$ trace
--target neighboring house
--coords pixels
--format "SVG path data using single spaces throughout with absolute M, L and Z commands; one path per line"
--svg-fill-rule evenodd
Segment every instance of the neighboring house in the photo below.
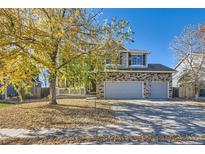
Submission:
M 34 80 L 32 81 L 36 84 L 32 86 L 29 92 L 32 94 L 28 94 L 23 91 L 21 91 L 21 96 L 22 94 L 23 98 L 40 98 L 41 96 L 41 81 L 40 83 L 39 78 L 37 78 Z M 7 90 L 6 90 L 5 94 L 1 94 L 0 92 L 0 99 L 7 99 L 18 96 L 18 93 L 17 92 L 12 84 L 11 84 L 7 86 Z
M 106 72 L 102 74 L 102 78 L 97 82 L 96 87 L 96 91 L 97 95 L 106 98 L 114 98 L 118 99 L 123 98 L 127 99 L 142 98 L 168 98 L 172 97 L 172 74 L 176 71 L 173 69 L 168 67 L 161 64 L 148 64 L 148 57 L 149 53 L 145 51 L 141 50 L 129 50 L 125 49 L 120 51 L 120 60 L 119 64 L 111 64 L 109 57 L 106 60 Z
M 8 85 L 7 90 L 7 97 L 13 97 L 17 95 L 17 93 L 15 89 L 12 85 Z M 5 94 L 1 94 L 0 92 L 0 99 L 5 99 Z
M 193 66 L 198 66 L 200 63 L 204 55 L 203 55 L 200 53 L 192 53 L 192 55 L 188 54 L 175 66 L 175 69 L 177 72 L 173 74 L 173 87 L 176 89 L 178 89 L 178 96 L 181 97 L 193 98 L 195 93 L 194 91 L 194 87 L 191 86 L 186 84 L 183 84 L 183 80 L 182 79 L 186 78 L 187 69 L 190 69 L 187 67 L 191 64 L 188 64 L 191 62 Z M 199 97 L 205 97 L 205 87 L 201 86 L 203 87 L 200 90 Z M 205 72 L 203 73 L 202 71 L 201 76 L 201 80 L 203 81 L 204 79 L 204 86 L 205 84 Z M 202 65 L 202 69 L 203 68 L 203 66 L 205 71 L 205 66 Z

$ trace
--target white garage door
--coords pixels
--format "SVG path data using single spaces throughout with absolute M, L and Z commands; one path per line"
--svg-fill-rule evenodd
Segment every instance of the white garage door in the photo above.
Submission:
M 151 82 L 151 98 L 168 98 L 168 82 L 159 82 L 155 81 L 157 82 Z
M 104 93 L 104 97 L 107 98 L 142 98 L 143 96 L 143 82 L 136 82 L 132 81 L 118 82 L 117 81 L 111 82 L 107 81 L 105 82 Z

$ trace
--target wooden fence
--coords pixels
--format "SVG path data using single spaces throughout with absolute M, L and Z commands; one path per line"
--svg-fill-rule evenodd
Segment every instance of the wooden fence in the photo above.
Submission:
M 178 88 L 174 87 L 173 90 L 173 97 L 188 98 L 193 98 L 194 97 L 194 93 L 195 93 L 194 89 L 190 87 L 176 87 Z
M 28 93 L 22 92 L 22 97 L 25 99 L 39 99 L 45 97 L 47 97 L 49 94 L 49 88 L 34 87 L 33 87 L 29 89 Z
M 24 99 L 38 99 L 46 97 L 50 96 L 49 95 L 49 88 L 33 87 L 29 89 L 28 92 L 23 91 L 22 89 L 21 94 L 23 98 Z M 69 95 L 76 96 L 85 96 L 86 92 L 85 88 L 83 87 L 79 87 L 81 88 L 56 88 L 57 96 L 71 96 Z M 15 96 L 12 97 L 16 97 L 18 95 L 17 92 Z M 2 94 L 2 100 L 4 96 Z M 11 96 L 10 98 L 12 98 Z
M 190 87 L 179 87 L 179 97 L 184 98 L 193 98 L 195 93 L 194 89 Z
M 81 87 L 82 88 L 57 88 L 57 93 L 58 97 L 60 95 L 85 95 L 86 91 L 85 88 Z

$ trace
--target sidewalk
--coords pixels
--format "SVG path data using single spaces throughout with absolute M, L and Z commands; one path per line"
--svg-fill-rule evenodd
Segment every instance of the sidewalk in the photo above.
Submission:
M 94 128 L 73 129 L 43 129 L 45 128 L 35 130 L 21 129 L 0 129 L 0 140 L 3 139 L 11 137 L 16 138 L 23 138 L 42 137 L 51 137 L 49 136 L 56 137 L 68 137 L 75 136 L 79 137 L 86 136 L 92 136 L 99 135 L 97 136 L 110 135 L 123 135 L 123 131 L 119 131 L 119 130 L 118 126 L 114 126 L 115 125 L 111 126 Z M 129 135 L 128 133 L 127 135 Z
M 54 140 L 49 141 L 49 138 L 46 142 L 44 139 L 44 144 L 48 144 L 52 142 L 52 144 L 58 143 L 66 144 L 80 144 L 84 145 L 109 144 L 115 145 L 113 144 L 121 144 L 119 145 L 125 144 L 138 145 L 143 144 L 141 145 L 151 144 L 151 145 L 155 144 L 159 145 L 188 144 L 204 144 L 205 142 L 205 141 L 204 137 L 195 137 L 185 140 L 180 141 L 178 140 L 172 140 L 160 138 L 159 136 L 155 135 L 151 136 L 152 139 L 145 138 L 149 136 L 145 136 L 143 137 L 142 133 L 141 139 L 131 140 L 132 136 L 130 136 L 130 139 L 126 137 L 129 140 L 123 140 L 123 137 L 121 141 L 117 140 L 115 139 L 117 138 L 112 138 L 112 135 L 121 135 L 115 132 L 112 132 L 112 128 L 99 128 L 96 134 L 96 128 L 90 128 L 82 130 L 78 129 L 73 130 L 53 129 L 28 130 L 24 129 L 0 129 L 0 141 L 5 139 L 14 138 L 19 138 L 23 139 L 27 138 L 33 138 L 33 140 L 36 136 L 40 142 L 39 138 L 50 137 L 58 137 L 57 142 Z M 71 142 L 73 143 L 67 142 L 65 143 L 65 137 L 92 137 L 96 137 L 96 140 L 91 139 L 91 141 L 87 140 L 83 140 L 86 141 L 81 143 L 77 142 Z M 38 142 L 34 140 L 35 141 L 30 140 L 29 144 L 38 144 Z M 24 140 L 18 143 L 24 144 L 23 143 L 27 144 L 26 139 L 24 142 Z M 11 144 L 15 144 L 17 142 L 12 141 Z M 98 137 L 102 137 L 101 139 Z M 73 141 L 75 141 L 75 138 L 74 139 Z M 40 144 L 42 144 L 41 141 Z M 130 135 L 132 134 L 127 134 Z

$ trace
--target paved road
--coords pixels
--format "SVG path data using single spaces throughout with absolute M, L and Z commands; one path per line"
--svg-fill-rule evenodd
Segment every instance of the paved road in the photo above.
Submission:
M 51 129 L 32 130 L 16 129 L 0 129 L 0 139 L 6 137 L 33 137 L 56 136 L 81 136 L 88 135 L 92 136 L 97 134 L 98 135 L 124 135 L 128 136 L 135 135 L 198 135 L 205 134 L 205 106 L 190 105 L 190 102 L 171 101 L 149 100 L 109 100 L 113 105 L 113 110 L 115 110 L 119 123 L 118 125 L 110 125 L 106 127 L 95 128 L 79 129 L 71 130 L 63 129 L 65 130 Z M 182 142 L 184 144 L 205 144 L 205 140 L 199 140 L 195 141 Z M 157 143 L 160 144 L 171 144 L 169 143 Z M 138 144 L 137 142 L 131 144 Z M 106 144 L 112 144 L 111 142 Z

